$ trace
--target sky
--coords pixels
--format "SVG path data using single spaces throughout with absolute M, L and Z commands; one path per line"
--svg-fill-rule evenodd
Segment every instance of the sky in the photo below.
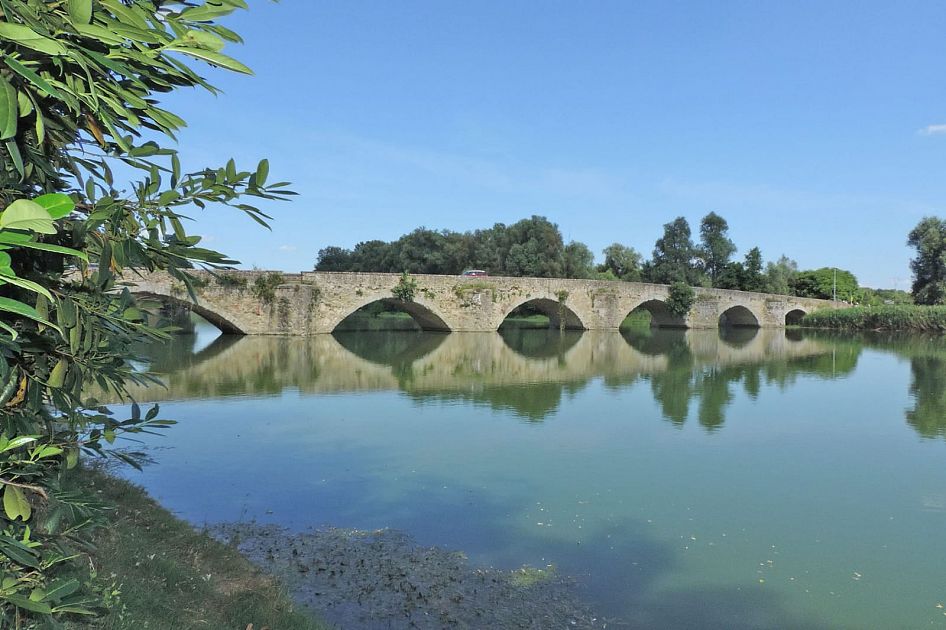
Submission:
M 255 69 L 252 78 L 203 67 L 222 95 L 188 89 L 165 98 L 165 105 L 190 123 L 178 145 L 186 169 L 222 164 L 231 157 L 249 171 L 262 156 L 271 160 L 270 180 L 288 180 L 299 194 L 292 202 L 265 204 L 273 219 L 271 232 L 229 208 L 192 215 L 205 244 L 241 260 L 242 266 L 295 271 L 312 269 L 320 248 L 374 239 L 393 240 L 419 226 L 463 231 L 542 214 L 558 224 L 566 240 L 584 241 L 597 255 L 612 241 L 630 245 L 649 257 L 663 224 L 684 215 L 698 237 L 699 219 L 712 210 L 726 218 L 740 257 L 757 245 L 767 261 L 787 254 L 803 268 L 837 267 L 853 271 L 863 286 L 910 288 L 908 232 L 924 215 L 946 216 L 946 85 L 942 69 L 946 51 L 946 4 L 935 2 L 575 2 L 537 1 L 325 2 L 313 0 L 250 1 L 250 10 L 235 13 L 223 22 L 247 40 L 224 51 Z

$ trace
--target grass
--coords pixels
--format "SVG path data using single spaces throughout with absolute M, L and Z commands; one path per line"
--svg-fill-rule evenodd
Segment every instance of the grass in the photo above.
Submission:
M 630 312 L 620 325 L 620 329 L 635 328 L 650 328 L 652 321 L 652 317 L 649 311 L 640 307 Z
M 101 579 L 116 582 L 120 591 L 118 602 L 108 616 L 86 622 L 70 622 L 66 627 L 72 630 L 134 630 L 247 629 L 250 623 L 255 630 L 323 630 L 327 628 L 298 609 L 275 581 L 256 568 L 233 548 L 218 542 L 179 519 L 160 506 L 139 487 L 95 470 L 81 470 L 71 481 L 91 488 L 106 502 L 116 506 L 108 527 L 99 530 L 94 540 L 96 548 L 91 560 Z
M 894 305 L 873 307 L 854 307 L 836 310 L 824 310 L 811 313 L 805 316 L 801 323 L 803 327 L 849 330 L 880 330 L 903 331 L 946 332 L 946 306 Z

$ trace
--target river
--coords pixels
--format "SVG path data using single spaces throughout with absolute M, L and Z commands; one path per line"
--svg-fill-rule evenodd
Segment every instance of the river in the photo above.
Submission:
M 569 332 L 512 329 L 496 333 L 353 332 L 307 338 L 217 338 L 201 327 L 196 334 L 152 350 L 152 369 L 163 374 L 168 387 L 132 390 L 140 401 L 161 400 L 161 415 L 179 421 L 165 436 L 144 438 L 153 464 L 121 473 L 143 486 L 165 506 L 196 525 L 241 521 L 278 524 L 294 532 L 321 526 L 401 530 L 419 543 L 464 551 L 475 566 L 548 567 L 573 578 L 584 602 L 620 627 L 832 628 L 920 628 L 946 624 L 946 340 L 911 336 L 846 336 L 788 330 Z

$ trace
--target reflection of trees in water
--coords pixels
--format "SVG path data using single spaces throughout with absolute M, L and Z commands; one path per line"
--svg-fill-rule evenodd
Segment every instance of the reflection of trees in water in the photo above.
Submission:
M 657 333 L 647 338 L 639 336 L 627 340 L 641 352 L 662 348 L 668 359 L 667 370 L 643 377 L 651 382 L 651 389 L 665 419 L 681 427 L 689 416 L 691 402 L 698 398 L 697 421 L 708 430 L 718 429 L 725 422 L 725 410 L 733 399 L 732 387 L 740 383 L 746 395 L 753 399 L 757 398 L 763 382 L 784 388 L 794 383 L 799 375 L 816 375 L 821 378 L 838 378 L 854 371 L 860 351 L 859 347 L 832 348 L 824 354 L 797 358 L 771 357 L 752 363 L 698 366 L 684 334 L 676 331 L 653 331 Z M 739 335 L 734 340 L 743 347 L 754 338 L 758 331 L 750 330 L 751 335 Z M 720 339 L 732 346 L 734 339 L 720 335 Z
M 719 329 L 719 338 L 734 348 L 746 347 L 761 331 L 758 327 L 744 326 L 724 326 Z
M 832 340 L 838 349 L 856 347 L 866 347 L 890 353 L 902 358 L 909 359 L 911 367 L 911 380 L 909 391 L 914 407 L 905 411 L 906 422 L 924 438 L 946 437 L 946 336 L 939 334 L 930 335 L 924 334 L 889 332 L 868 332 L 857 334 L 843 334 L 831 332 L 817 333 L 819 339 Z M 822 361 L 822 370 L 828 370 L 827 365 Z
M 369 333 L 339 332 L 332 335 L 341 346 L 358 357 L 370 362 L 391 367 L 396 367 L 415 362 L 434 351 L 447 338 L 446 334 L 440 333 L 403 331 L 374 331 Z
M 561 331 L 556 328 L 549 328 L 541 329 L 510 326 L 499 329 L 499 335 L 510 349 L 523 357 L 531 359 L 544 359 L 557 357 L 563 361 L 564 354 L 578 342 L 582 335 L 582 331 L 569 330 Z
M 715 332 L 668 329 L 626 329 L 620 335 L 607 333 L 509 329 L 499 335 L 483 333 L 441 333 L 394 331 L 346 333 L 310 338 L 249 337 L 238 340 L 223 338 L 196 356 L 190 353 L 194 340 L 181 338 L 174 349 L 154 348 L 155 366 L 185 368 L 170 375 L 171 388 L 166 398 L 204 398 L 214 396 L 276 394 L 290 386 L 305 392 L 322 392 L 399 389 L 418 401 L 467 401 L 506 411 L 535 422 L 557 411 L 566 396 L 579 391 L 594 379 L 603 377 L 606 388 L 625 389 L 640 380 L 647 380 L 664 417 L 677 425 L 686 422 L 696 398 L 698 422 L 711 430 L 722 425 L 739 383 L 750 397 L 757 396 L 763 383 L 788 384 L 799 374 L 839 375 L 854 370 L 860 345 L 787 342 L 780 333 L 751 331 L 752 339 L 717 336 Z M 197 366 L 198 361 L 217 355 L 221 356 Z M 803 358 L 789 358 L 813 353 L 822 354 Z
M 689 354 L 689 348 L 685 330 L 670 328 L 635 328 L 620 329 L 620 334 L 629 345 L 642 354 L 650 356 Z
M 395 330 L 364 332 L 337 332 L 332 335 L 340 345 L 356 356 L 370 362 L 391 367 L 393 373 L 402 387 L 414 379 L 414 363 L 436 350 L 447 339 L 447 333 L 425 332 L 419 330 L 413 331 L 399 331 Z
M 486 386 L 471 391 L 431 392 L 410 392 L 411 399 L 422 403 L 463 401 L 485 406 L 498 411 L 509 411 L 518 417 L 533 422 L 540 422 L 559 409 L 563 396 L 572 396 L 585 388 L 588 381 L 572 383 L 538 383 L 504 386 Z
M 927 356 L 911 358 L 911 367 L 912 379 L 909 391 L 914 403 L 913 409 L 907 410 L 906 415 L 907 422 L 922 436 L 926 438 L 946 437 L 946 356 L 940 357 Z

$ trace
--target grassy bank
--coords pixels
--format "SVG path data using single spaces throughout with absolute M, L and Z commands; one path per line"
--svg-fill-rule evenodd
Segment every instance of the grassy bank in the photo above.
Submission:
M 149 630 L 230 629 L 245 630 L 250 623 L 254 629 L 291 630 L 319 630 L 325 628 L 297 608 L 275 581 L 256 568 L 237 551 L 197 531 L 160 506 L 139 487 L 97 471 L 81 470 L 71 482 L 92 488 L 106 502 L 115 506 L 108 527 L 99 530 L 94 541 L 97 549 L 90 560 L 101 579 L 107 582 L 115 581 L 120 593 L 112 613 L 106 617 L 67 625 L 70 630 L 92 630 L 145 629 Z
M 946 306 L 890 305 L 875 307 L 854 307 L 836 310 L 816 311 L 805 316 L 800 324 L 806 327 L 830 329 L 855 330 L 880 330 L 903 331 L 946 332 Z

